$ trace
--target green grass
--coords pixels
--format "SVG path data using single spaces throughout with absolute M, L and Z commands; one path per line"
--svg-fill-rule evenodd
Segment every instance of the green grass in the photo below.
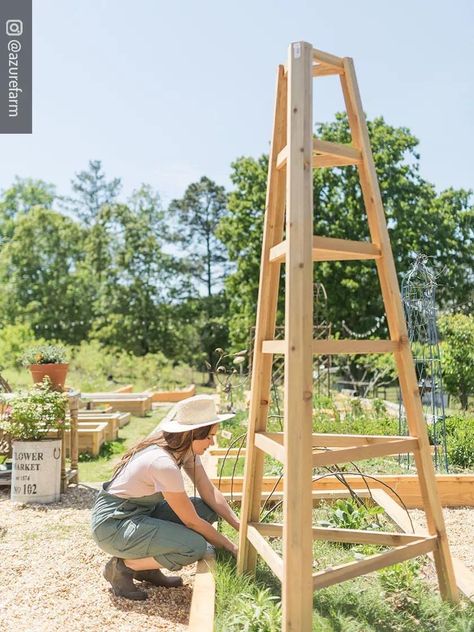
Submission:
M 101 456 L 93 458 L 87 461 L 81 461 L 79 464 L 79 480 L 82 482 L 96 482 L 109 480 L 116 464 L 120 460 L 120 455 L 141 439 L 145 438 L 157 425 L 167 412 L 167 408 L 160 408 L 148 417 L 136 417 L 132 416 L 130 423 L 119 430 L 119 440 L 108 442 L 102 446 L 101 452 Z
M 350 581 L 321 590 L 314 594 L 313 607 L 313 632 L 474 632 L 474 604 L 463 601 L 457 606 L 443 602 L 434 588 L 426 583 L 423 578 L 424 569 L 427 563 L 426 558 L 417 558 Z M 216 569 L 216 632 L 232 632 L 245 629 L 251 632 L 276 632 L 281 624 L 280 585 L 266 565 L 259 559 L 255 577 L 241 577 L 236 574 L 234 561 L 226 555 L 218 555 Z M 323 568 L 377 552 L 375 547 L 345 546 L 318 541 L 314 545 L 314 554 L 317 568 Z M 326 505 L 315 513 L 315 519 L 326 516 L 331 508 Z M 222 529 L 227 536 L 236 539 L 233 530 L 223 524 Z M 271 542 L 277 549 L 282 544 L 276 539 Z M 383 521 L 383 529 L 388 525 Z

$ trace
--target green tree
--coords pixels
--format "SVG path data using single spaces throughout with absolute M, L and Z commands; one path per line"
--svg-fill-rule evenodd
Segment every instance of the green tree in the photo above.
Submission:
M 163 252 L 164 216 L 158 195 L 149 187 L 143 186 L 130 197 L 129 204 L 118 204 L 102 207 L 101 213 L 108 212 L 108 237 L 113 246 L 110 250 L 106 274 L 102 280 L 98 297 L 95 304 L 94 337 L 104 344 L 119 347 L 136 355 L 143 355 L 160 351 L 175 358 L 180 352 L 181 329 L 176 315 L 179 311 L 179 303 L 189 292 L 189 287 L 183 286 L 182 265 L 173 256 Z
M 207 297 L 212 296 L 223 279 L 227 257 L 222 243 L 216 234 L 217 227 L 226 214 L 227 208 L 227 198 L 224 187 L 219 186 L 204 175 L 199 181 L 188 186 L 183 197 L 172 201 L 168 210 L 175 222 L 176 231 L 174 237 L 175 242 L 182 247 L 189 263 L 190 273 L 198 284 L 204 284 Z
M 474 319 L 473 315 L 457 314 L 448 314 L 440 317 L 438 323 L 442 339 L 442 365 L 444 382 L 448 392 L 459 398 L 463 410 L 468 409 L 468 396 L 474 392 Z
M 90 292 L 83 266 L 82 244 L 85 231 L 74 221 L 55 211 L 35 206 L 27 213 L 16 218 L 12 237 L 3 247 L 0 254 L 0 280 L 2 284 L 2 293 L 0 297 L 0 311 L 2 324 L 26 323 L 30 325 L 36 336 L 46 339 L 56 339 L 73 344 L 79 343 L 87 335 L 90 325 Z
M 228 214 L 221 220 L 217 230 L 217 235 L 225 245 L 230 260 L 236 264 L 236 270 L 226 278 L 225 285 L 226 293 L 229 303 L 229 334 L 232 345 L 235 349 L 248 345 L 249 331 L 255 323 L 263 229 L 263 218 L 265 206 L 268 162 L 267 156 L 262 156 L 257 160 L 250 158 L 240 158 L 232 164 L 231 180 L 235 189 L 230 193 L 228 203 Z
M 32 209 L 37 206 L 50 209 L 56 197 L 54 185 L 45 182 L 41 180 L 36 180 L 29 178 L 22 178 L 16 177 L 13 185 L 2 192 L 0 203 L 0 244 L 11 238 L 14 228 L 15 219 L 21 215 L 25 215 Z
M 225 248 L 217 233 L 217 228 L 227 213 L 227 196 L 223 187 L 204 176 L 199 181 L 188 186 L 183 197 L 172 201 L 169 207 L 169 212 L 174 221 L 174 243 L 182 247 L 186 266 L 190 277 L 194 280 L 197 292 L 203 290 L 205 296 L 200 298 L 196 296 L 186 303 L 193 317 L 203 354 L 207 362 L 212 366 L 214 349 L 227 346 L 227 326 L 225 316 L 227 302 L 222 289 L 222 284 L 228 265 L 228 260 Z M 210 370 L 208 382 L 211 386 L 214 382 L 213 372 Z
M 472 293 L 474 281 L 471 271 L 473 239 L 473 210 L 470 192 L 450 189 L 437 194 L 433 186 L 421 178 L 419 171 L 418 141 L 408 129 L 391 127 L 381 117 L 367 123 L 398 274 L 407 272 L 418 252 L 434 257 L 435 265 L 443 269 L 443 291 L 439 296 L 441 306 L 464 302 Z M 225 281 L 231 304 L 230 336 L 236 348 L 246 342 L 249 327 L 254 324 L 255 318 L 266 181 L 267 157 L 257 160 L 243 158 L 234 163 L 231 177 L 235 187 L 229 197 L 229 216 L 222 220 L 218 233 L 226 245 L 231 260 L 236 262 L 238 270 Z M 334 331 L 341 331 L 343 320 L 348 328 L 358 333 L 372 329 L 377 318 L 384 311 L 374 262 L 343 261 L 315 263 L 315 280 L 323 283 L 328 293 L 328 316 Z M 314 234 L 357 240 L 370 238 L 356 167 L 314 170 Z M 326 140 L 342 143 L 351 142 L 346 116 L 339 113 L 333 123 L 318 125 L 317 136 Z M 383 324 L 377 334 L 384 336 Z
M 110 205 L 116 201 L 121 188 L 121 181 L 118 177 L 108 181 L 107 180 L 100 160 L 89 160 L 88 170 L 84 170 L 76 174 L 70 185 L 75 195 L 76 196 L 66 199 L 66 205 L 69 210 L 76 214 L 77 217 L 86 224 L 91 225 L 97 221 L 100 210 L 105 205 Z

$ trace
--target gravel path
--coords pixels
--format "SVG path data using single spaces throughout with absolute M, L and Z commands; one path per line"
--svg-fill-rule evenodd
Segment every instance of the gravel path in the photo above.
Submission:
M 444 508 L 443 510 L 448 538 L 450 545 L 452 556 L 462 561 L 470 570 L 474 572 L 474 508 Z M 426 528 L 426 523 L 424 511 L 418 510 L 410 510 L 410 514 L 414 522 L 420 526 Z
M 160 631 L 179 632 L 186 630 L 192 592 L 194 565 L 181 571 L 185 586 L 174 589 L 166 589 L 145 585 L 149 596 L 145 602 L 133 602 L 114 596 L 102 575 L 102 569 L 108 558 L 91 539 L 89 531 L 90 510 L 97 491 L 80 486 L 70 487 L 59 503 L 47 505 L 22 505 L 9 501 L 9 488 L 0 487 L 0 549 L 2 562 L 0 566 L 0 620 L 4 629 L 20 632 L 83 632 L 87 630 L 114 632 Z

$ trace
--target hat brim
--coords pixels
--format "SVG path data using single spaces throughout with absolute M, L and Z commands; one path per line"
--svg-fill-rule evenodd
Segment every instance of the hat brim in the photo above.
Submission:
M 234 417 L 236 413 L 230 413 L 226 414 L 218 414 L 217 419 L 211 420 L 197 424 L 186 424 L 178 423 L 171 418 L 165 417 L 159 425 L 158 424 L 157 430 L 161 431 L 178 433 L 191 431 L 197 429 L 208 426 L 212 426 Z

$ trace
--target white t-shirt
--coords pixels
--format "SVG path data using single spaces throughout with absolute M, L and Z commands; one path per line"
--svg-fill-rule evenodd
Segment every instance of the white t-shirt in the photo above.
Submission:
M 107 489 L 107 493 L 126 498 L 138 498 L 151 495 L 160 492 L 184 492 L 185 488 L 182 474 L 179 467 L 173 457 L 163 447 L 152 445 L 137 453 L 118 474 Z M 194 455 L 190 454 L 183 463 L 183 467 L 188 474 L 192 475 L 194 467 Z M 196 468 L 202 463 L 197 455 L 195 461 Z

